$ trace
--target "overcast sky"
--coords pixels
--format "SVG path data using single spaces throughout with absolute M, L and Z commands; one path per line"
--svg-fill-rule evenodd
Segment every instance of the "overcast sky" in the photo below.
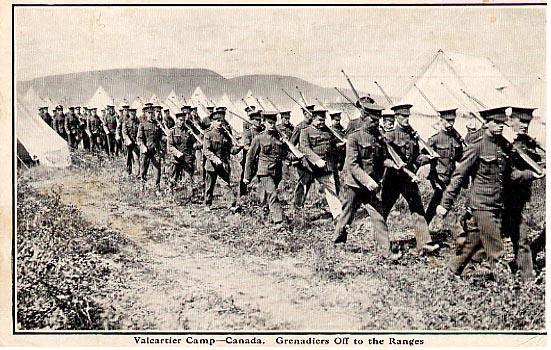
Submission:
M 250 74 L 272 74 L 293 75 L 324 86 L 345 86 L 346 82 L 340 73 L 341 67 L 356 80 L 359 88 L 374 80 L 383 83 L 391 93 L 398 93 L 402 85 L 424 65 L 438 49 L 488 57 L 517 85 L 545 75 L 545 7 L 353 7 L 340 8 L 330 7 L 16 7 L 16 72 L 18 81 L 47 75 L 94 70 L 143 67 L 208 68 L 226 77 Z

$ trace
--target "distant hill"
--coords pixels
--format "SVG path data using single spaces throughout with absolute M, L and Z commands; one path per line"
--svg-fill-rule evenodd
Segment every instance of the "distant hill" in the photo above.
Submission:
M 189 97 L 198 85 L 208 97 L 216 101 L 225 93 L 233 100 L 238 100 L 245 96 L 250 89 L 255 96 L 269 97 L 277 104 L 284 108 L 290 108 L 293 102 L 281 91 L 282 87 L 295 97 L 299 97 L 295 86 L 300 88 L 309 102 L 315 103 L 314 98 L 330 102 L 342 101 L 342 97 L 332 88 L 324 88 L 296 77 L 279 75 L 246 75 L 228 79 L 213 71 L 206 69 L 178 69 L 141 68 L 137 69 L 118 69 L 95 71 L 49 76 L 18 82 L 17 91 L 20 97 L 32 86 L 40 97 L 48 96 L 55 101 L 63 101 L 67 104 L 83 104 L 93 95 L 98 86 L 102 86 L 114 99 L 121 99 L 126 98 L 130 102 L 138 96 L 145 100 L 154 94 L 164 100 L 173 89 L 180 96 Z M 386 106 L 386 100 L 381 96 L 372 96 L 378 102 Z M 353 100 L 353 93 L 349 90 L 344 91 Z

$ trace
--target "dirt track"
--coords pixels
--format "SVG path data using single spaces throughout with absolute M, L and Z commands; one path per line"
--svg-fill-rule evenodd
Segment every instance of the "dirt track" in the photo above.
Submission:
M 300 218 L 294 218 L 298 228 L 281 236 L 274 233 L 256 217 L 256 209 L 240 214 L 222 208 L 206 213 L 198 203 L 182 205 L 163 197 L 142 198 L 138 194 L 139 181 L 125 179 L 119 163 L 113 171 L 98 173 L 75 168 L 67 171 L 57 171 L 32 177 L 31 184 L 45 194 L 57 193 L 63 202 L 77 206 L 89 222 L 122 232 L 137 244 L 146 267 L 127 271 L 130 285 L 127 291 L 113 297 L 113 303 L 122 317 L 121 329 L 195 330 L 262 329 L 295 330 L 390 329 L 496 329 L 518 327 L 518 321 L 491 317 L 487 309 L 477 306 L 496 298 L 506 314 L 510 312 L 509 303 L 516 303 L 517 295 L 503 295 L 503 286 L 472 285 L 471 281 L 453 281 L 445 273 L 447 247 L 436 257 L 419 257 L 406 248 L 403 260 L 397 264 L 391 264 L 372 254 L 373 244 L 367 219 L 356 223 L 356 231 L 345 248 L 334 248 L 330 242 L 332 226 L 330 220 L 318 219 L 305 224 Z M 532 329 L 543 320 L 543 312 L 525 327 Z M 409 238 L 408 227 L 401 227 L 402 234 Z M 544 302 L 542 294 L 535 303 Z

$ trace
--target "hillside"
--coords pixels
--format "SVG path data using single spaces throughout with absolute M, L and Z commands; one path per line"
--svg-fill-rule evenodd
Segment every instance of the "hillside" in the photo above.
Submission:
M 334 89 L 321 87 L 296 77 L 277 75 L 246 75 L 228 79 L 211 70 L 205 69 L 179 69 L 142 68 L 138 69 L 118 69 L 99 71 L 95 71 L 49 76 L 18 82 L 17 92 L 21 97 L 32 86 L 40 97 L 48 96 L 55 101 L 65 101 L 65 104 L 78 104 L 89 99 L 100 85 L 112 96 L 117 99 L 127 98 L 130 102 L 138 96 L 148 99 L 153 93 L 163 99 L 173 90 L 180 96 L 190 96 L 196 87 L 200 87 L 210 99 L 219 100 L 225 92 L 233 100 L 238 100 L 246 95 L 250 89 L 256 96 L 269 96 L 276 104 L 289 109 L 292 103 L 282 91 L 282 87 L 297 97 L 296 85 L 302 90 L 308 100 L 314 102 L 315 97 L 328 101 L 337 101 L 340 97 Z M 385 102 L 383 96 L 373 96 L 380 104 Z M 348 96 L 353 97 L 351 90 L 344 90 Z

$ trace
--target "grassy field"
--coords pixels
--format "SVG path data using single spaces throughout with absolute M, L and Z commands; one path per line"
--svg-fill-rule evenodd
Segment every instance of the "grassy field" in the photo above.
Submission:
M 362 210 L 353 225 L 347 245 L 335 248 L 332 243 L 333 223 L 317 187 L 312 187 L 305 210 L 293 212 L 290 205 L 294 178 L 283 181 L 281 196 L 290 224 L 286 232 L 274 232 L 255 196 L 243 197 L 241 212 L 231 212 L 220 189 L 215 192 L 215 208 L 209 212 L 204 211 L 198 189 L 183 189 L 172 196 L 156 196 L 151 185 L 142 190 L 140 181 L 125 176 L 123 159 L 113 160 L 77 153 L 71 169 L 53 170 L 38 167 L 18 174 L 18 231 L 17 240 L 18 326 L 23 329 L 163 329 L 226 330 L 288 329 L 343 330 L 532 330 L 544 328 L 544 255 L 538 257 L 539 279 L 523 285 L 512 275 L 497 283 L 480 278 L 475 264 L 458 280 L 450 277 L 444 269 L 453 247 L 454 220 L 463 208 L 463 196 L 445 223 L 437 219 L 431 226 L 434 238 L 444 246 L 436 255 L 419 256 L 412 250 L 414 239 L 410 216 L 404 201 L 399 201 L 389 219 L 392 239 L 399 242 L 405 256 L 394 264 L 376 256 L 369 220 Z M 534 199 L 527 211 L 527 221 L 535 235 L 544 225 L 544 185 L 542 181 L 535 184 Z M 425 181 L 421 185 L 424 202 L 428 201 L 430 185 Z M 234 162 L 234 180 L 240 167 Z

